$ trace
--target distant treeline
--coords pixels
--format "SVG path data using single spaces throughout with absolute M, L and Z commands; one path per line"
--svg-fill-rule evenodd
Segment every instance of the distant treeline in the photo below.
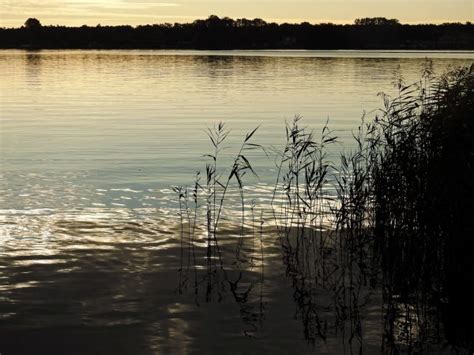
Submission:
M 410 25 L 400 24 L 397 19 L 375 18 L 356 19 L 353 25 L 338 25 L 330 23 L 312 24 L 305 22 L 298 24 L 278 23 L 268 23 L 261 19 L 233 19 L 226 17 L 209 16 L 209 18 L 188 23 L 145 25 L 134 27 L 126 25 L 116 26 L 86 26 L 76 27 L 54 26 L 42 26 L 38 19 L 29 18 L 21 28 L 0 28 L 0 48 L 38 48 L 51 49 L 72 48 L 83 49 L 87 48 L 106 49 L 474 49 L 474 25 L 469 22 L 464 24 L 460 23 Z

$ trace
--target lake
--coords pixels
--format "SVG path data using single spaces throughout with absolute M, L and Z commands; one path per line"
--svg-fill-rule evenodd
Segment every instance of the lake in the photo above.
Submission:
M 252 139 L 269 152 L 284 145 L 285 123 L 300 114 L 302 124 L 318 134 L 327 122 L 340 141 L 328 152 L 336 161 L 340 152 L 353 148 L 352 134 L 365 112 L 370 120 L 383 104 L 379 92 L 395 95 L 394 79 L 401 75 L 406 83 L 417 82 L 427 57 L 431 59 L 436 73 L 441 74 L 450 67 L 474 63 L 474 52 L 401 51 L 175 51 L 111 50 L 30 51 L 0 50 L 0 150 L 0 353 L 10 354 L 27 352 L 111 354 L 144 353 L 256 353 L 342 353 L 346 350 L 336 335 L 308 342 L 306 318 L 298 312 L 297 294 L 270 224 L 259 232 L 254 215 L 251 235 L 238 247 L 247 257 L 235 260 L 234 246 L 241 232 L 231 226 L 222 241 L 222 253 L 228 259 L 226 272 L 211 277 L 208 287 L 201 281 L 194 283 L 192 273 L 205 273 L 205 231 L 199 231 L 196 243 L 198 260 L 193 268 L 189 268 L 190 251 L 183 251 L 176 193 L 171 189 L 177 185 L 192 185 L 195 171 L 205 172 L 206 156 L 212 149 L 205 131 L 222 120 L 231 131 L 223 158 L 227 165 L 247 132 L 259 126 Z M 273 156 L 257 151 L 251 153 L 253 165 L 259 177 L 250 177 L 247 190 L 263 219 L 271 219 L 265 210 L 276 175 Z M 364 352 L 379 354 L 381 341 L 379 295 L 375 294 L 364 312 Z M 321 289 L 322 327 L 332 317 L 324 312 L 329 297 Z

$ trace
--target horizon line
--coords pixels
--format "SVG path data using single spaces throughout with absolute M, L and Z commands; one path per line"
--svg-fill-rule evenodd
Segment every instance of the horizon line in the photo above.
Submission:
M 216 16 L 221 19 L 228 18 L 233 20 L 240 19 L 254 20 L 259 19 L 264 21 L 268 24 L 275 23 L 279 25 L 285 24 L 296 25 L 307 23 L 311 25 L 321 25 L 325 24 L 342 25 L 354 25 L 354 21 L 359 18 L 379 18 L 395 19 L 382 16 L 357 17 L 352 20 L 328 20 L 322 19 L 317 21 L 306 20 L 294 18 L 292 19 L 278 19 L 272 18 L 266 19 L 259 17 L 240 17 L 220 16 L 211 14 L 206 17 L 184 17 L 188 20 L 179 21 L 168 22 L 166 21 L 152 23 L 130 24 L 124 23 L 106 24 L 98 23 L 94 24 L 84 23 L 80 25 L 76 24 L 42 23 L 40 18 L 32 16 L 25 18 L 25 22 L 29 18 L 36 18 L 41 22 L 44 27 L 95 27 L 99 26 L 108 27 L 129 26 L 135 28 L 141 26 L 148 26 L 169 24 L 173 25 L 178 24 L 190 24 L 200 20 L 205 20 L 212 16 Z M 465 25 L 472 24 L 471 21 L 433 20 L 431 22 L 421 21 L 411 21 L 403 22 L 400 20 L 400 25 L 432 25 L 455 24 L 463 24 Z M 0 24 L 0 29 L 22 29 L 24 23 L 19 26 L 10 26 Z M 171 18 L 178 18 L 175 16 L 169 16 Z M 166 18 L 168 16 L 164 16 L 161 18 Z

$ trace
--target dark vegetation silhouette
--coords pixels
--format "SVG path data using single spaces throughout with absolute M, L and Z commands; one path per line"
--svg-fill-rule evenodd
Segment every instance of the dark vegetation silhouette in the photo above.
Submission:
M 400 24 L 398 20 L 380 17 L 356 19 L 353 25 L 339 25 L 330 23 L 312 24 L 305 22 L 298 24 L 278 23 L 268 23 L 261 19 L 234 19 L 212 15 L 204 20 L 197 20 L 191 23 L 186 23 L 143 25 L 134 27 L 126 25 L 116 26 L 85 26 L 77 27 L 55 26 L 42 26 L 36 18 L 29 18 L 23 28 L 0 28 L 0 48 L 38 48 L 53 49 L 70 48 L 85 49 L 89 48 L 102 49 L 474 49 L 474 24 L 448 23 L 439 25 L 429 24 L 412 25 Z
M 38 29 L 42 27 L 42 26 L 39 20 L 35 18 L 29 18 L 25 21 L 24 28 L 29 30 L 34 29 Z
M 373 120 L 364 119 L 354 135 L 356 148 L 341 155 L 340 164 L 329 160 L 328 147 L 337 143 L 337 138 L 326 124 L 318 138 L 303 125 L 299 116 L 286 127 L 286 143 L 281 151 L 275 150 L 276 180 L 271 199 L 272 219 L 256 218 L 255 203 L 248 205 L 244 179 L 246 173 L 254 173 L 248 152 L 264 148 L 251 141 L 257 130 L 248 133 L 227 174 L 218 161 L 229 132 L 221 122 L 208 134 L 214 150 L 206 167 L 206 180 L 202 185 L 199 173 L 192 187 L 176 187 L 180 203 L 182 264 L 179 291 L 183 293 L 193 273 L 194 292 L 198 300 L 200 284 L 206 284 L 205 301 L 219 300 L 229 290 L 240 307 L 247 334 L 257 332 L 264 319 L 264 238 L 278 238 L 287 277 L 291 280 L 297 316 L 302 322 L 305 337 L 312 345 L 337 336 L 348 353 L 365 353 L 364 318 L 374 297 L 378 297 L 383 327 L 381 353 L 423 353 L 450 348 L 453 352 L 466 353 L 474 351 L 472 292 L 468 288 L 474 283 L 472 198 L 474 190 L 474 67 L 458 68 L 434 78 L 431 61 L 423 66 L 421 81 L 407 85 L 399 75 L 394 79 L 398 93 L 394 98 L 381 93 L 384 105 Z M 201 229 L 207 232 L 207 269 L 198 273 L 194 235 Z M 240 201 L 240 213 L 224 220 L 225 205 L 232 189 Z M 221 243 L 235 228 L 240 231 L 232 253 Z M 198 210 L 205 209 L 206 223 L 201 223 Z M 260 271 L 249 273 L 256 265 L 261 265 Z M 254 289 L 259 289 L 260 297 L 251 295 Z
M 382 17 L 374 17 L 372 18 L 360 18 L 355 20 L 354 23 L 356 25 L 360 25 L 379 26 L 387 26 L 400 25 L 400 23 L 398 19 L 389 19 Z

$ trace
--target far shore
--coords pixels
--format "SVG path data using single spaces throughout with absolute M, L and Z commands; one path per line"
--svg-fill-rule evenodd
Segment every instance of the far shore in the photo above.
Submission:
M 234 19 L 212 15 L 205 19 L 187 23 L 142 25 L 134 27 L 129 25 L 107 26 L 89 26 L 85 25 L 78 27 L 56 26 L 43 26 L 38 19 L 29 18 L 21 28 L 0 28 L 0 49 L 127 49 L 248 50 L 474 50 L 474 26 L 471 22 L 461 23 L 429 24 L 401 24 L 397 19 L 375 18 L 356 19 L 354 24 L 335 24 L 331 23 L 311 24 L 307 22 L 299 23 L 271 23 L 261 19 Z

